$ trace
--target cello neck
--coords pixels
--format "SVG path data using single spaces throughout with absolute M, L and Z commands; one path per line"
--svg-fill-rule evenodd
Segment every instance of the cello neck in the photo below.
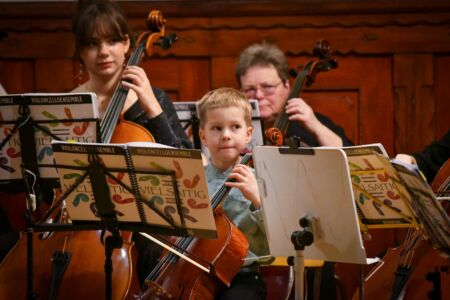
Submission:
M 442 196 L 443 197 L 449 197 L 450 195 L 450 157 L 441 167 L 434 178 L 431 184 L 431 186 L 433 190 L 438 197 Z
M 166 21 L 160 11 L 154 10 L 156 11 L 151 11 L 147 19 L 147 25 L 151 31 L 142 33 L 138 38 L 137 46 L 133 51 L 127 63 L 127 66 L 131 66 L 138 65 L 143 57 L 144 53 L 150 58 L 151 48 L 157 45 L 165 49 L 169 49 L 173 42 L 177 41 L 177 37 L 174 33 L 165 38 L 164 35 L 165 30 L 164 28 Z M 108 143 L 110 142 L 120 115 L 128 95 L 128 90 L 119 83 L 106 110 L 105 115 L 100 125 L 100 135 L 102 143 Z
M 213 210 L 215 210 L 222 202 L 231 190 L 231 187 L 226 186 L 225 183 L 212 195 L 211 202 Z M 244 165 L 248 164 L 252 156 L 251 153 L 246 153 L 242 158 L 240 162 L 240 164 L 244 164 Z M 229 182 L 234 181 L 233 179 L 228 179 L 224 182 Z
M 119 119 L 120 114 L 127 98 L 128 93 L 128 89 L 119 83 L 109 103 L 104 116 L 100 124 L 100 131 L 101 141 L 104 143 L 110 143 L 116 125 Z M 127 63 L 127 66 L 132 66 L 139 65 L 143 56 L 145 49 L 145 43 L 140 43 L 135 49 L 131 55 Z
M 287 104 L 288 100 L 293 98 L 298 97 L 305 83 L 305 81 L 309 72 L 308 68 L 304 68 L 298 75 L 296 79 L 290 92 L 289 96 L 283 106 L 283 108 L 276 119 L 274 124 L 274 128 L 278 128 L 281 132 L 283 136 L 284 136 L 287 130 L 289 123 L 288 116 L 286 113 L 284 108 Z

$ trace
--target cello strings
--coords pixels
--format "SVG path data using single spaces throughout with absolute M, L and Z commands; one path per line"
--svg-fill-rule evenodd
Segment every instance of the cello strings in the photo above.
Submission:
M 140 234 L 147 238 L 156 243 L 162 247 L 169 251 L 173 254 L 175 254 L 180 257 L 190 262 L 190 263 L 204 271 L 209 273 L 210 271 L 209 269 L 201 265 L 188 257 L 180 252 L 169 246 L 163 243 L 157 239 L 150 235 L 146 233 L 140 232 Z
M 101 141 L 104 143 L 109 143 L 123 107 L 129 90 L 126 89 L 119 83 L 109 103 L 104 117 L 100 125 L 101 129 Z M 131 55 L 128 61 L 127 65 L 130 66 L 137 65 L 142 57 L 144 44 L 140 43 L 136 48 Z

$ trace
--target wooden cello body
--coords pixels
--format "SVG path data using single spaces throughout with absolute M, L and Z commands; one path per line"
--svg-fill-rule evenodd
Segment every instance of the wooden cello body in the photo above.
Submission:
M 364 286 L 364 299 L 373 300 L 412 299 L 415 300 L 428 299 L 447 299 L 450 295 L 450 268 L 450 259 L 446 258 L 431 246 L 430 242 L 420 240 L 413 257 L 408 262 L 407 266 L 411 268 L 411 273 L 404 284 L 397 289 L 395 287 L 396 278 L 400 278 L 405 275 L 399 269 L 399 265 L 405 261 L 407 248 L 404 243 L 398 247 L 388 249 L 380 264 L 366 275 Z M 353 299 L 358 299 L 357 295 L 359 291 L 354 294 Z M 431 298 L 428 295 L 435 295 Z
M 37 234 L 33 234 L 34 259 L 33 264 L 33 288 L 32 295 L 27 294 L 27 272 L 26 263 L 28 258 L 27 253 L 27 236 L 23 232 L 21 238 L 7 256 L 0 266 L 0 299 L 33 299 L 39 297 L 39 299 L 105 299 L 104 250 L 101 244 L 99 231 L 77 231 L 68 233 L 58 232 L 46 240 L 40 240 Z M 133 266 L 130 259 L 134 250 L 132 243 L 124 242 L 124 245 L 120 251 L 115 251 L 112 258 L 113 264 L 113 281 L 112 299 L 124 299 L 124 295 L 129 295 L 130 291 L 138 289 L 138 283 L 133 275 Z M 55 249 L 67 250 L 71 253 L 70 261 L 57 290 L 52 295 L 52 262 L 56 259 L 64 259 L 62 255 L 54 257 Z M 67 249 L 60 247 L 68 240 Z
M 146 282 L 146 286 L 138 299 L 213 299 L 224 287 L 230 283 L 232 279 L 239 271 L 243 262 L 243 258 L 247 255 L 248 245 L 246 238 L 221 211 L 215 211 L 215 219 L 218 237 L 217 240 L 203 239 L 193 239 L 185 250 L 193 254 L 202 261 L 209 263 L 213 274 L 209 274 L 202 270 L 190 264 L 191 263 L 172 254 L 167 254 L 162 260 L 166 263 L 156 267 L 159 271 L 153 280 L 151 275 Z
M 170 252 L 164 255 L 156 266 L 146 279 L 145 285 L 137 299 L 214 299 L 223 288 L 228 285 L 240 269 L 248 252 L 249 246 L 245 236 L 228 218 L 219 206 L 232 189 L 223 184 L 212 197 L 211 201 L 218 235 L 218 240 L 202 239 L 187 237 L 179 238 L 173 244 L 184 252 L 188 253 L 197 261 L 211 271 L 208 273 Z M 241 164 L 247 164 L 251 157 L 249 153 L 241 159 Z

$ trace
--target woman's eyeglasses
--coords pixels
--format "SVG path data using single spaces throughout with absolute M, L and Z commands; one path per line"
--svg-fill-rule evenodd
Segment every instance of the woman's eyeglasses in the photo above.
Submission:
M 255 97 L 258 90 L 259 89 L 266 97 L 275 93 L 276 89 L 282 82 L 283 81 L 281 81 L 276 84 L 262 84 L 258 87 L 243 87 L 241 90 L 246 96 L 250 98 L 254 98 Z

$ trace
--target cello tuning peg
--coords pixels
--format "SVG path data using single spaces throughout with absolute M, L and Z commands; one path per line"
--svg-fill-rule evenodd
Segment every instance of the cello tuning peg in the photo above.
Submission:
M 330 63 L 329 61 L 331 68 L 337 68 L 338 64 L 338 62 L 334 59 L 330 59 Z
M 314 46 L 313 50 L 313 54 L 321 59 L 327 58 L 330 57 L 331 52 L 331 48 L 327 40 L 319 40 Z
M 165 50 L 170 49 L 171 45 L 178 39 L 177 35 L 173 33 L 163 37 L 160 37 L 159 41 L 157 43 L 161 48 Z
M 293 69 L 290 69 L 289 71 L 289 75 L 294 78 L 297 77 L 298 73 L 297 70 Z
M 178 40 L 178 36 L 176 34 L 172 33 L 170 34 L 168 34 L 167 37 L 171 42 L 172 43 L 176 42 Z
M 329 71 L 329 70 L 337 68 L 338 64 L 338 62 L 334 59 L 326 59 L 321 62 L 321 63 L 317 65 L 317 69 L 318 69 L 321 71 Z

